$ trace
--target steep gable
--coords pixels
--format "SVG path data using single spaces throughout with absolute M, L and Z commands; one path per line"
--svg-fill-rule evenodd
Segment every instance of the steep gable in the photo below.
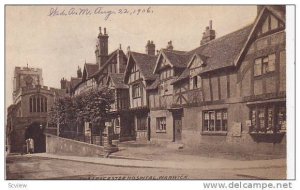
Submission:
M 97 64 L 89 63 L 85 63 L 84 66 L 83 75 L 82 80 L 84 81 L 90 79 L 98 70 L 98 66 Z
M 246 52 L 250 46 L 252 41 L 256 38 L 259 37 L 280 31 L 285 29 L 285 10 L 275 10 L 270 6 L 265 6 L 257 17 L 252 27 L 247 39 L 243 45 L 243 46 L 239 52 L 239 54 L 235 57 L 234 64 L 236 66 L 240 65 L 240 60 Z
M 159 56 L 158 58 L 153 72 L 156 73 L 157 71 L 158 70 L 163 68 L 167 66 L 169 66 L 173 68 L 186 68 L 186 67 L 191 56 L 190 54 L 186 54 L 186 52 L 173 50 L 168 50 L 162 49 L 160 52 Z
M 151 55 L 134 52 L 130 52 L 127 65 L 125 71 L 125 81 L 127 81 L 132 68 L 135 67 L 136 69 L 134 70 L 139 71 L 142 78 L 143 76 L 144 80 L 155 80 L 157 76 L 154 73 L 153 75 L 153 71 L 157 58 L 157 56 L 153 56 Z

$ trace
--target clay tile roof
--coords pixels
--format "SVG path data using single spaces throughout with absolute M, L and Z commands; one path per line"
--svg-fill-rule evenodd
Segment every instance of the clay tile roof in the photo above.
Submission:
M 177 79 L 176 79 L 170 84 L 173 84 L 183 80 L 189 77 L 189 68 L 186 68 Z
M 148 90 L 152 90 L 157 89 L 158 86 L 160 82 L 160 79 L 159 78 L 155 78 L 157 79 L 149 86 L 145 88 Z
M 85 66 L 87 74 L 87 78 L 90 78 L 93 74 L 97 72 L 98 68 L 98 65 L 97 64 L 89 63 L 85 63 Z
M 192 55 L 191 54 L 175 53 L 179 51 L 177 51 L 171 50 L 173 51 L 166 50 L 162 50 L 163 52 L 174 67 L 183 68 L 185 68 L 187 66 L 188 62 L 190 59 Z
M 226 67 L 235 65 L 234 64 L 234 60 L 238 55 L 246 41 L 250 33 L 253 26 L 253 24 L 251 24 L 241 29 L 231 33 L 224 36 L 211 41 L 189 52 L 186 53 L 189 54 L 193 54 L 195 53 L 203 55 L 207 57 L 206 65 L 201 72 L 205 72 Z
M 130 53 L 135 61 L 135 62 L 139 67 L 141 72 L 145 78 L 145 80 L 155 80 L 157 77 L 157 75 L 152 73 L 156 64 L 157 56 L 156 56 L 145 54 L 134 52 L 130 52 Z
M 122 89 L 127 89 L 128 87 L 124 82 L 124 74 L 122 73 L 110 73 L 110 75 L 109 75 L 115 87 L 115 88 Z
M 241 29 L 211 41 L 193 50 L 185 53 L 191 57 L 196 54 L 200 56 L 201 58 L 205 59 L 205 63 L 206 65 L 201 72 L 202 73 L 231 66 L 235 65 L 234 64 L 234 60 L 241 50 L 247 39 L 251 31 L 253 24 L 251 24 Z M 189 77 L 189 70 L 190 69 L 186 68 L 177 79 L 172 82 L 173 84 Z

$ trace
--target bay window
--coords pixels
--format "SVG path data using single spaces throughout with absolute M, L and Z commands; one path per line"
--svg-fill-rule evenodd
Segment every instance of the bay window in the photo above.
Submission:
M 270 104 L 266 105 L 262 104 L 264 105 L 255 105 L 257 106 L 251 108 L 250 115 L 251 125 L 250 130 L 249 128 L 250 133 L 268 133 L 285 132 L 286 128 L 286 109 L 285 105 L 277 104 Z

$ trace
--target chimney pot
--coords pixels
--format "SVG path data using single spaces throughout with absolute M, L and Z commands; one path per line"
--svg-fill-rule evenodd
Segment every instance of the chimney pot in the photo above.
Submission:
M 210 20 L 209 23 L 209 29 L 212 30 L 212 20 Z
M 106 35 L 106 28 L 104 28 L 104 35 Z
M 155 55 L 155 45 L 152 40 L 148 40 L 146 45 L 146 49 L 144 50 L 146 50 L 146 54 L 151 55 Z
M 99 27 L 99 33 L 102 34 L 101 27 Z

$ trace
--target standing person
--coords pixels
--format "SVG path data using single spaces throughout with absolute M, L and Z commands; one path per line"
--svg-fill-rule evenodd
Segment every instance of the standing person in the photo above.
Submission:
M 29 150 L 30 154 L 34 153 L 34 141 L 31 137 L 29 140 Z

